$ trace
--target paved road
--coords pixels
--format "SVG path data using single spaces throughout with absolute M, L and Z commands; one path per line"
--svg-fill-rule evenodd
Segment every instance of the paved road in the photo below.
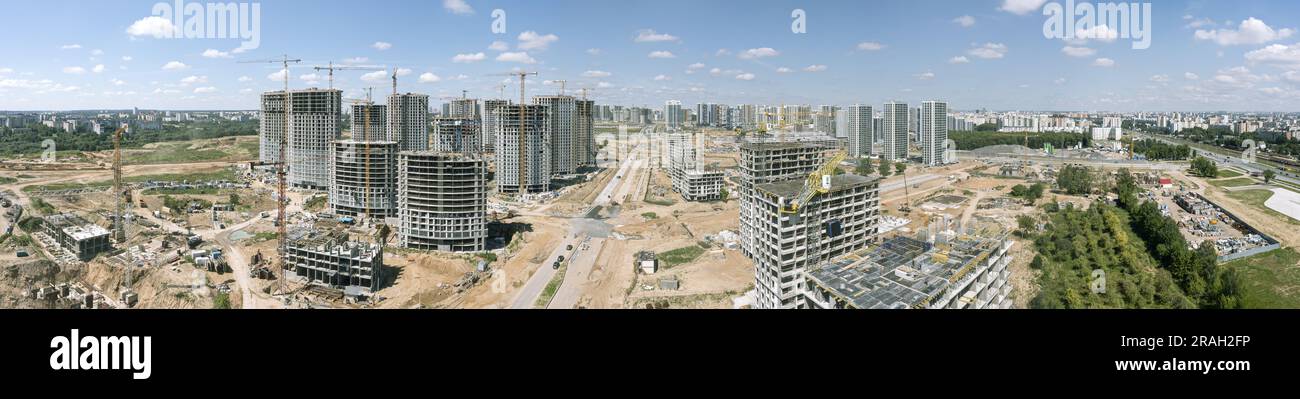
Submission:
M 575 256 L 574 252 L 579 248 L 580 240 L 574 236 L 583 232 L 582 222 L 587 219 L 576 218 L 570 219 L 569 227 L 562 241 L 547 259 L 529 279 L 510 304 L 510 309 L 531 309 L 544 289 L 554 277 L 557 272 L 551 265 L 560 255 L 565 255 L 568 260 Z M 582 263 L 570 260 L 570 264 L 560 288 L 557 292 L 557 297 L 563 292 L 569 307 L 577 301 L 577 293 L 571 292 L 577 289 L 579 278 L 584 279 L 588 277 L 595 255 L 585 256 Z M 636 180 L 629 175 L 637 161 L 636 146 L 629 151 L 629 157 L 623 161 L 614 179 L 610 180 L 593 203 L 596 207 L 607 205 L 611 202 L 611 194 L 626 181 Z M 598 241 L 593 238 L 589 250 L 583 252 L 591 254 L 598 254 L 604 239 Z M 574 251 L 565 250 L 568 245 L 574 245 Z M 554 296 L 551 303 L 556 303 Z
M 1242 158 L 1228 156 L 1209 151 L 1199 150 L 1198 148 L 1198 153 L 1212 160 L 1221 165 L 1233 166 L 1251 172 L 1257 172 L 1262 173 L 1267 170 L 1273 170 L 1276 175 L 1275 179 L 1294 184 L 1300 184 L 1300 176 L 1293 173 L 1278 169 L 1264 164 L 1256 163 L 1247 163 Z M 1170 144 L 1181 145 L 1189 144 L 1185 141 L 1159 135 L 1154 135 L 1133 131 L 1132 133 L 1135 137 L 1146 138 L 1153 138 Z M 1232 151 L 1225 149 L 1220 149 L 1223 151 Z

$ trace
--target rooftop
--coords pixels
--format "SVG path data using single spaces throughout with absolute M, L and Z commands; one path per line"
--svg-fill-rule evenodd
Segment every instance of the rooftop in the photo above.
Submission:
M 806 182 L 803 178 L 772 183 L 757 185 L 756 189 L 778 197 L 793 198 L 797 196 L 803 191 Z M 831 176 L 831 191 L 839 191 L 879 181 L 879 177 L 869 177 L 851 174 L 844 174 Z

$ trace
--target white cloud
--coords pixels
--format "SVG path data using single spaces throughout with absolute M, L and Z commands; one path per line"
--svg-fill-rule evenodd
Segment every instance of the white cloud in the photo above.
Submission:
M 1197 80 L 1200 78 L 1197 74 L 1189 72 L 1184 73 L 1184 78 L 1188 80 Z
M 68 45 L 64 45 L 60 47 L 63 50 L 77 49 L 81 49 L 83 47 L 79 44 L 70 44 Z
M 1096 50 L 1086 47 L 1064 46 L 1061 51 L 1065 54 L 1072 57 L 1088 57 L 1092 56 L 1096 54 Z
M 461 15 L 465 15 L 474 14 L 474 9 L 463 0 L 443 0 L 443 8 L 454 14 Z
M 434 83 L 438 82 L 442 80 L 439 76 L 432 73 L 427 72 L 420 75 L 418 79 L 419 83 Z
M 1077 43 L 1086 43 L 1087 40 L 1095 40 L 1107 43 L 1114 42 L 1119 36 L 1119 32 L 1115 29 L 1110 28 L 1106 25 L 1098 25 L 1085 29 L 1077 29 L 1075 34 Z
M 145 36 L 151 36 L 155 38 L 171 37 L 178 28 L 172 24 L 171 20 L 156 16 L 149 16 L 136 21 L 126 30 L 127 34 L 134 37 Z
M 94 49 L 96 50 L 92 50 L 91 54 L 95 56 L 100 56 L 104 54 L 104 51 L 100 49 Z
M 62 69 L 62 73 L 78 75 L 86 73 L 85 68 L 77 66 L 71 67 L 66 67 Z
M 856 45 L 857 50 L 866 51 L 875 51 L 883 49 L 885 46 L 877 42 L 867 41 L 869 42 L 862 42 Z
M 1209 18 L 1193 19 L 1193 17 L 1189 15 L 1185 15 L 1183 20 L 1187 20 L 1191 21 L 1184 28 L 1191 29 L 1195 29 L 1210 26 L 1216 26 L 1217 24 L 1215 21 Z
M 101 73 L 105 70 L 105 66 L 102 64 L 97 64 L 92 68 L 92 72 L 97 73 L 95 74 Z
M 493 41 L 488 47 L 489 50 L 496 51 L 500 52 L 509 50 L 509 44 L 504 41 Z
M 1259 44 L 1287 38 L 1296 33 L 1294 29 L 1287 28 L 1276 30 L 1260 20 L 1252 17 L 1241 22 L 1237 30 L 1228 29 L 1206 30 L 1195 30 L 1194 37 L 1198 40 L 1205 40 L 1212 41 L 1222 46 Z
M 676 36 L 664 33 L 657 33 L 652 29 L 640 30 L 634 41 L 639 43 L 644 42 L 660 42 L 679 41 L 680 39 Z
M 968 50 L 967 54 L 980 58 L 987 59 L 999 59 L 1004 57 L 1008 50 L 1006 45 L 999 43 L 984 43 L 984 44 Z
M 1273 44 L 1260 49 L 1247 52 L 1244 57 L 1249 63 L 1261 63 L 1291 65 L 1300 65 L 1300 43 L 1291 45 Z
M 517 48 L 521 50 L 532 50 L 543 51 L 547 49 L 551 43 L 559 40 L 558 36 L 551 34 L 541 35 L 534 31 L 526 31 L 517 36 L 520 43 L 518 44 Z
M 194 88 L 193 93 L 197 94 L 212 93 L 217 91 L 218 90 L 214 87 L 208 86 L 209 87 L 204 87 Z
M 0 74 L 5 74 L 12 73 L 15 71 L 11 68 L 0 68 Z
M 496 61 L 505 62 L 512 62 L 528 64 L 533 64 L 538 62 L 526 52 L 504 52 L 496 57 Z
M 915 77 L 919 80 L 930 80 L 934 79 L 936 75 L 934 73 L 930 72 L 926 72 L 919 74 L 915 75 Z
M 391 48 L 392 44 L 387 42 L 379 41 L 377 41 L 371 45 L 371 47 L 381 51 L 387 50 Z
M 1272 95 L 1278 95 L 1282 94 L 1286 91 L 1277 87 L 1271 87 L 1267 88 L 1263 88 L 1259 89 L 1260 92 L 1265 94 Z
M 1157 75 L 1153 75 L 1150 79 L 1150 81 L 1158 83 L 1165 83 L 1169 81 L 1169 76 L 1164 74 L 1159 74 Z
M 792 69 L 785 67 L 781 67 L 777 68 L 776 72 L 781 73 L 788 73 L 793 72 Z
M 267 75 L 268 80 L 280 82 L 284 80 L 288 74 L 288 70 L 282 69 L 274 73 Z
M 828 67 L 825 65 L 816 64 L 818 65 L 811 65 L 804 68 L 802 69 L 806 72 L 821 72 L 827 70 Z
M 190 76 L 183 78 L 179 81 L 185 85 L 197 83 L 206 83 L 208 80 L 207 76 Z
M 408 68 L 398 68 L 395 73 L 396 75 L 400 77 L 410 75 L 412 72 L 412 70 Z
M 695 64 L 688 65 L 688 69 L 695 70 L 695 69 L 699 69 L 705 67 L 705 64 L 701 63 L 693 63 Z
M 717 67 L 713 68 L 708 72 L 712 75 L 717 76 L 722 74 L 722 70 L 719 68 L 715 68 Z
M 202 54 L 203 57 L 208 58 L 229 58 L 232 56 L 227 52 L 225 52 L 214 49 L 206 49 Z
M 121 59 L 122 61 L 129 62 L 133 60 L 133 57 L 131 56 L 125 56 L 121 57 Z
M 486 54 L 482 52 L 477 53 L 467 54 L 458 54 L 453 57 L 452 60 L 455 63 L 470 63 L 482 61 L 486 59 Z
M 237 79 L 239 83 L 240 82 L 249 82 L 253 79 L 247 76 L 242 76 Z
M 240 89 L 239 92 L 241 94 L 249 94 L 253 92 L 253 89 L 249 88 L 243 88 L 245 89 Z
M 318 83 L 321 78 L 321 76 L 315 73 L 300 75 L 299 79 L 308 83 L 309 84 L 313 84 Z
M 609 82 L 605 82 L 601 81 L 603 82 L 598 82 L 597 87 L 598 88 L 610 88 L 615 86 Z
M 666 75 L 661 74 L 656 76 L 655 76 L 653 80 L 658 81 L 668 81 L 672 80 L 672 78 Z
M 362 75 L 361 80 L 369 82 L 373 82 L 382 81 L 388 78 L 388 71 L 374 71 Z
M 675 55 L 669 51 L 654 51 L 650 53 L 649 52 L 648 57 L 651 58 L 675 58 Z
M 738 75 L 737 76 L 736 74 L 735 79 L 748 81 L 756 78 L 755 74 L 749 73 L 743 73 Z
M 597 48 L 590 48 L 586 50 L 586 53 L 590 55 L 600 55 L 602 51 L 601 49 Z
M 746 50 L 739 55 L 739 58 L 744 59 L 753 59 L 771 57 L 781 54 L 776 50 L 769 47 L 764 47 L 762 48 L 757 48 Z
M 715 52 L 715 56 L 721 57 L 722 56 L 728 56 L 732 54 L 731 51 L 725 48 L 721 48 Z
M 954 64 L 963 64 L 968 63 L 970 62 L 968 58 L 964 56 L 956 56 L 949 59 L 947 63 Z
M 1104 67 L 1111 67 L 1115 65 L 1115 61 L 1109 58 L 1096 58 L 1092 64 L 1093 66 Z
M 964 15 L 953 19 L 953 22 L 963 27 L 970 27 L 975 25 L 976 21 L 974 17 L 969 15 Z
M 594 78 L 601 78 L 608 77 L 612 75 L 610 72 L 597 70 L 587 70 L 582 75 L 583 77 Z
M 178 61 L 170 61 L 163 66 L 162 69 L 170 71 L 187 69 L 188 65 L 185 64 Z
M 1067 82 L 1066 78 L 1062 78 L 1064 77 L 1056 79 L 1053 82 L 1054 84 L 1059 85 L 1063 84 Z
M 1003 0 L 1003 2 L 999 9 L 1004 11 L 1019 15 L 1025 15 L 1038 10 L 1042 7 L 1046 0 Z

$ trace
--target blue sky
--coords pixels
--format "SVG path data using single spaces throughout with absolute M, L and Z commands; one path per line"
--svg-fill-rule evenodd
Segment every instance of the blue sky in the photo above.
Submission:
M 56 1 L 7 3 L 0 49 L 0 110 L 52 110 L 142 107 L 162 109 L 256 109 L 258 93 L 283 86 L 268 77 L 280 69 L 270 64 L 241 64 L 236 61 L 291 55 L 305 61 L 291 70 L 293 88 L 328 86 L 323 73 L 309 66 L 351 61 L 405 69 L 398 89 L 444 97 L 468 90 L 473 97 L 496 96 L 504 77 L 494 75 L 520 67 L 540 73 L 529 81 L 528 95 L 557 92 L 559 87 L 542 81 L 566 79 L 568 88 L 593 87 L 590 97 L 607 104 L 660 106 L 664 101 L 779 104 L 878 104 L 890 100 L 948 100 L 952 109 L 1126 111 L 1147 110 L 1297 111 L 1300 95 L 1300 1 L 1195 1 L 1153 0 L 1151 48 L 1132 50 L 1129 39 L 1070 41 L 1043 37 L 1043 0 L 793 1 L 736 0 L 500 1 L 349 1 L 263 0 L 261 4 L 260 47 L 236 55 L 239 39 L 173 39 L 152 37 L 146 20 L 157 1 Z M 363 80 L 364 71 L 337 72 L 336 83 L 348 97 L 361 97 L 364 86 L 385 94 L 391 90 L 388 79 Z M 791 12 L 797 8 L 805 11 L 807 33 L 791 33 Z M 506 33 L 492 33 L 494 9 L 506 12 Z M 517 98 L 517 84 L 511 82 L 504 94 Z

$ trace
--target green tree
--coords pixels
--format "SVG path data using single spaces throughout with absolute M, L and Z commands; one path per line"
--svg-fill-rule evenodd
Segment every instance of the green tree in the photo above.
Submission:
M 1269 183 L 1274 178 L 1276 174 L 1273 170 L 1267 170 L 1263 172 L 1263 177 L 1266 183 Z
M 874 169 L 871 159 L 868 157 L 858 158 L 856 170 L 855 168 L 855 173 L 862 176 L 867 176 L 873 173 Z
M 901 162 L 894 164 L 894 166 L 897 174 L 903 174 L 907 168 L 907 164 L 902 162 Z
M 1073 195 L 1086 195 L 1092 192 L 1092 173 L 1089 168 L 1081 165 L 1066 165 L 1057 173 L 1057 185 L 1068 194 Z
M 1214 162 L 1204 157 L 1200 157 L 1198 156 L 1191 161 L 1191 172 L 1194 174 L 1202 177 L 1211 178 L 1217 177 L 1217 167 Z
M 886 177 L 890 176 L 893 170 L 892 161 L 886 158 L 882 154 L 878 167 L 878 171 L 881 177 Z

